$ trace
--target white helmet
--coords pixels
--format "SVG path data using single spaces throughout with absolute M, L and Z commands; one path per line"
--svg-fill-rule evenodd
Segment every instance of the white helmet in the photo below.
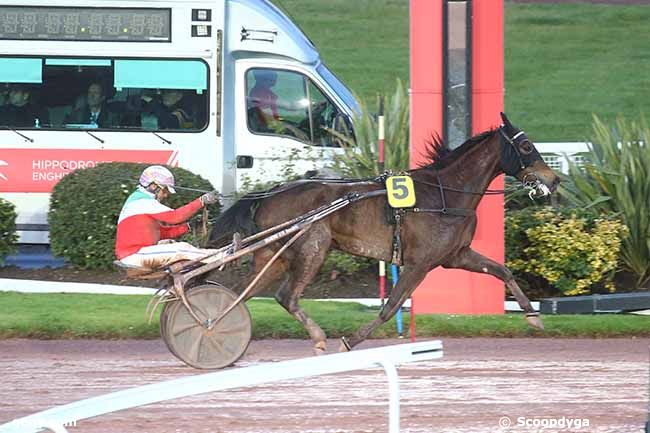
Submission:
M 175 188 L 174 190 L 175 182 L 174 177 L 170 170 L 163 166 L 157 165 L 146 167 L 141 175 L 139 181 L 140 185 L 147 187 L 152 183 L 156 184 L 167 189 L 171 193 L 175 193 Z

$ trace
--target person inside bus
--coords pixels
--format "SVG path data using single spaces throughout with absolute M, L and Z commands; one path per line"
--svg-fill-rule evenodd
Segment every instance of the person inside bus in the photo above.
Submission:
M 0 107 L 0 125 L 17 128 L 30 127 L 38 127 L 49 124 L 49 118 L 46 110 L 42 110 L 31 102 L 32 89 L 28 85 L 20 83 L 14 83 L 9 86 L 7 97 L 7 103 Z
M 65 119 L 65 124 L 74 124 L 93 125 L 100 128 L 111 128 L 120 126 L 120 114 L 111 110 L 110 105 L 106 103 L 106 98 L 103 86 L 100 82 L 92 82 L 88 87 L 85 100 L 86 103 L 81 107 L 71 112 Z
M 160 94 L 160 98 L 153 98 L 149 96 L 143 95 L 142 98 L 146 103 L 144 111 L 154 114 L 156 116 L 159 129 L 189 129 L 197 127 L 198 110 L 196 105 L 189 95 L 183 90 L 177 89 L 163 89 Z
M 156 270 L 182 260 L 201 260 L 207 263 L 221 258 L 223 253 L 218 250 L 197 248 L 186 242 L 175 242 L 171 240 L 181 236 L 189 231 L 188 220 L 204 207 L 217 202 L 219 194 L 215 191 L 209 192 L 177 209 L 172 209 L 160 203 L 171 194 L 175 193 L 175 182 L 173 174 L 165 166 L 155 165 L 146 168 L 141 174 L 138 187 L 127 199 L 121 210 L 118 220 L 115 248 L 115 255 L 120 262 L 128 266 L 135 266 L 152 270 Z
M 8 85 L 5 83 L 1 83 L 0 86 L 0 106 L 5 106 L 8 102 Z
M 308 133 L 300 129 L 300 127 L 281 117 L 278 110 L 278 96 L 270 89 L 276 84 L 278 75 L 275 71 L 259 69 L 252 72 L 255 79 L 255 84 L 248 94 L 247 111 L 248 115 L 249 125 L 254 132 L 269 133 L 273 133 L 292 136 L 306 142 L 310 140 Z M 292 104 L 287 101 L 283 101 L 282 107 L 287 110 L 296 110 L 296 104 Z
M 252 71 L 255 79 L 255 84 L 249 93 L 249 108 L 252 108 L 259 118 L 258 120 L 264 125 L 268 124 L 270 119 L 280 120 L 277 103 L 278 97 L 271 89 L 277 83 L 277 73 L 273 71 L 260 69 Z

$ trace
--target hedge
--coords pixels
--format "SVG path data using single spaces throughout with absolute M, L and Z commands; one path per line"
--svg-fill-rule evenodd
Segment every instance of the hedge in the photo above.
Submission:
M 612 280 L 618 267 L 622 239 L 627 235 L 627 229 L 619 220 L 605 216 L 596 217 L 586 211 L 570 208 L 533 207 L 509 212 L 506 218 L 506 264 L 514 273 L 516 278 L 531 291 L 542 290 L 541 295 L 554 295 L 558 293 L 566 295 L 588 294 L 597 288 L 613 292 L 615 288 Z
M 18 239 L 16 231 L 16 214 L 14 205 L 12 203 L 0 198 L 0 265 L 4 265 L 4 260 L 6 256 L 16 251 L 16 243 Z
M 77 170 L 64 177 L 54 188 L 51 197 L 48 217 L 51 249 L 54 254 L 61 256 L 67 261 L 84 269 L 110 269 L 114 260 L 114 248 L 117 220 L 121 209 L 126 199 L 136 188 L 140 174 L 149 164 L 123 163 L 102 163 L 92 168 Z M 167 167 L 174 173 L 177 185 L 203 190 L 212 190 L 213 186 L 206 180 L 182 168 Z M 166 205 L 176 208 L 196 198 L 202 193 L 177 189 L 177 193 L 170 196 Z M 217 215 L 220 208 L 218 204 L 209 207 L 211 216 Z

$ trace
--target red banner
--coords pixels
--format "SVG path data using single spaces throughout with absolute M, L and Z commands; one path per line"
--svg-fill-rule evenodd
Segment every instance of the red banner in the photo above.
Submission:
M 0 192 L 50 192 L 55 184 L 63 177 L 74 170 L 92 167 L 100 163 L 117 161 L 159 164 L 171 164 L 173 151 L 169 150 L 154 150 L 150 151 L 142 150 L 89 150 L 67 149 L 0 149 Z

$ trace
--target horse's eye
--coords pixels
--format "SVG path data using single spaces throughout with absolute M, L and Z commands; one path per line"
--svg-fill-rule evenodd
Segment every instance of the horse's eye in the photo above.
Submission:
M 532 153 L 534 148 L 532 144 L 529 140 L 525 140 L 520 143 L 519 148 L 521 153 L 525 155 Z

